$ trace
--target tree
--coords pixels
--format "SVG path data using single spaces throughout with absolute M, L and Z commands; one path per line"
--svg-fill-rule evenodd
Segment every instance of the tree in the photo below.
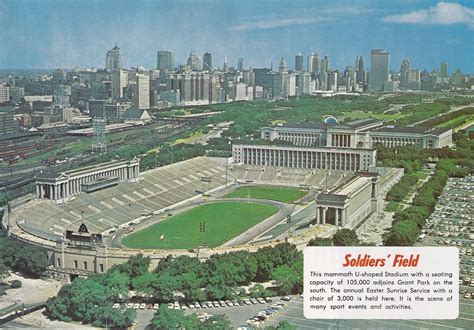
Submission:
M 186 316 L 182 310 L 169 309 L 167 305 L 161 305 L 159 309 L 155 314 L 149 325 L 150 329 L 161 329 L 165 330 L 172 329 L 195 329 L 199 328 L 200 323 L 195 314 L 193 314 Z
M 420 232 L 419 228 L 416 223 L 408 220 L 404 220 L 398 222 L 393 225 L 385 240 L 384 245 L 389 246 L 412 246 L 415 242 Z
M 136 292 L 150 296 L 151 296 L 157 291 L 158 285 L 158 275 L 155 273 L 147 273 L 142 275 L 141 275 L 132 279 L 131 284 L 132 282 L 132 287 Z
M 275 269 L 272 273 L 272 278 L 278 286 L 281 294 L 296 293 L 301 293 L 303 285 L 303 258 L 301 253 L 299 257 L 292 264 L 288 265 L 282 265 Z
M 2 232 L 0 232 L 0 259 L 2 259 L 4 265 L 22 273 L 32 276 L 38 277 L 46 268 L 49 264 L 48 257 L 45 249 L 10 239 Z
M 330 238 L 321 238 L 317 237 L 315 238 L 314 238 L 309 241 L 307 246 L 332 246 L 333 244 L 333 240 Z
M 145 257 L 141 254 L 137 254 L 137 255 L 130 257 L 128 261 L 123 264 L 113 266 L 111 270 L 116 270 L 127 275 L 131 279 L 135 278 L 148 272 L 151 260 L 150 257 Z
M 333 237 L 333 245 L 336 246 L 356 246 L 360 245 L 360 242 L 355 231 L 353 230 L 348 229 L 344 228 L 337 231 L 336 232 Z
M 173 300 L 174 294 L 179 288 L 180 283 L 177 277 L 172 275 L 168 272 L 164 272 L 159 274 L 157 279 L 154 283 L 155 293 L 153 294 L 162 301 L 169 301 Z
M 199 327 L 199 329 L 206 330 L 228 330 L 233 329 L 231 320 L 230 320 L 228 316 L 222 314 L 218 314 L 211 317 L 202 323 Z

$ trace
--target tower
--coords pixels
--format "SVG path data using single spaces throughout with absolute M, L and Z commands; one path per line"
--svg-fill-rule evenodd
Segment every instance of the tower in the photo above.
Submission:
M 160 70 L 172 70 L 174 67 L 174 52 L 172 51 L 167 50 L 157 51 L 157 69 Z
M 238 61 L 238 71 L 241 72 L 244 70 L 244 60 L 243 58 L 239 58 Z
M 206 52 L 203 57 L 203 71 L 212 71 L 213 66 L 212 61 L 212 56 L 210 53 Z
M 120 48 L 116 44 L 113 48 L 106 53 L 106 69 L 110 71 L 114 70 L 118 70 L 122 69 L 122 56 Z
M 383 49 L 373 49 L 371 52 L 371 66 L 369 79 L 368 90 L 373 91 L 384 91 L 384 83 L 388 81 L 389 75 L 389 64 L 390 54 Z
M 304 68 L 303 65 L 303 55 L 300 53 L 298 53 L 295 57 L 295 71 L 299 71 L 302 72 Z
M 228 70 L 227 56 L 225 55 L 224 59 L 223 70 L 225 72 L 229 71 Z
M 284 57 L 282 57 L 279 63 L 279 71 L 280 73 L 285 72 L 287 72 L 287 64 Z
M 93 119 L 93 132 L 92 151 L 93 153 L 97 152 L 101 153 L 107 151 L 105 135 L 107 131 L 106 121 L 105 119 L 100 117 L 97 117 Z
M 405 59 L 401 61 L 400 76 L 400 85 L 401 87 L 405 87 L 407 86 L 409 82 L 410 72 L 411 68 L 410 67 L 410 61 L 406 59 Z

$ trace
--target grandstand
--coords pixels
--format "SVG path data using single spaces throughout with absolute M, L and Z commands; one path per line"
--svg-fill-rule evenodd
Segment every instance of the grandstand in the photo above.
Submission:
M 230 164 L 226 172 L 225 158 L 218 158 L 199 157 L 140 173 L 138 182 L 123 181 L 105 189 L 87 193 L 83 192 L 73 197 L 65 203 L 59 205 L 56 201 L 45 199 L 32 200 L 22 207 L 14 210 L 11 215 L 11 221 L 15 221 L 22 230 L 41 238 L 53 241 L 63 237 L 66 230 L 76 230 L 84 222 L 91 233 L 105 233 L 129 223 L 139 221 L 152 215 L 164 212 L 178 204 L 217 188 L 225 186 L 227 171 L 228 182 L 261 184 L 298 187 L 302 184 L 324 189 L 327 185 L 329 189 L 339 184 L 352 176 L 349 172 L 283 168 Z

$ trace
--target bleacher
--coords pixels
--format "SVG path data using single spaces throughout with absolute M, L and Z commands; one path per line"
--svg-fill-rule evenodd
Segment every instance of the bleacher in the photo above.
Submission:
M 66 228 L 76 231 L 82 221 L 86 224 L 90 232 L 99 233 L 128 222 L 147 214 L 169 207 L 177 203 L 198 195 L 203 188 L 207 191 L 225 184 L 225 167 L 216 159 L 200 157 L 155 169 L 141 173 L 139 183 L 122 182 L 115 186 L 105 189 L 90 193 L 81 193 L 65 204 L 60 204 L 47 200 L 33 200 L 28 207 L 17 209 L 12 215 L 15 220 L 19 220 L 24 230 L 29 231 L 38 236 L 50 239 L 55 236 L 61 237 Z M 210 182 L 201 183 L 201 176 L 206 176 L 211 178 Z
M 85 223 L 91 233 L 100 233 L 129 222 L 156 211 L 168 208 L 175 204 L 199 195 L 202 191 L 208 191 L 225 185 L 226 181 L 225 176 L 226 171 L 225 160 L 218 158 L 199 157 L 154 169 L 141 173 L 139 182 L 122 182 L 109 188 L 89 193 L 81 193 L 62 205 L 50 200 L 33 200 L 24 207 L 15 210 L 12 214 L 12 220 L 22 224 L 22 229 L 38 236 L 53 240 L 52 237 L 61 237 L 67 230 L 77 230 L 81 222 Z M 322 188 L 326 185 L 326 171 L 269 167 L 252 167 L 244 165 L 229 164 L 228 169 L 228 182 L 246 182 L 251 181 L 257 184 L 285 185 L 298 187 L 301 183 Z M 328 187 L 331 188 L 343 180 L 344 172 L 331 171 L 328 176 Z M 210 182 L 203 182 L 202 177 L 210 178 Z M 346 175 L 348 179 L 352 175 Z

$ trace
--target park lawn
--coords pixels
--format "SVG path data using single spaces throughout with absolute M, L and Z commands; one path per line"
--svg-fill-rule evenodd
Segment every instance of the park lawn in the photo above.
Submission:
M 389 122 L 390 121 L 396 120 L 402 118 L 406 116 L 406 114 L 402 113 L 392 114 L 378 113 L 374 113 L 371 111 L 364 111 L 356 110 L 354 111 L 344 112 L 336 118 L 340 121 L 344 121 L 348 119 L 353 120 L 354 120 L 371 117 Z
M 437 127 L 443 128 L 446 127 L 451 128 L 455 128 L 464 124 L 467 122 L 474 120 L 474 115 L 462 115 L 442 123 L 436 126 Z
M 295 188 L 285 187 L 252 186 L 249 187 L 244 187 L 238 188 L 226 195 L 225 197 L 230 198 L 250 198 L 272 200 L 281 202 L 286 203 L 290 203 L 301 198 L 308 193 Z
M 171 217 L 149 227 L 135 233 L 128 235 L 122 239 L 122 244 L 127 247 L 145 249 L 191 249 L 201 246 L 215 247 L 221 245 L 227 241 L 259 223 L 260 222 L 278 212 L 278 208 L 274 206 L 257 203 L 235 202 L 217 202 L 200 205 L 182 213 Z M 201 223 L 205 223 L 205 233 L 200 232 Z M 159 238 L 163 235 L 163 239 Z

